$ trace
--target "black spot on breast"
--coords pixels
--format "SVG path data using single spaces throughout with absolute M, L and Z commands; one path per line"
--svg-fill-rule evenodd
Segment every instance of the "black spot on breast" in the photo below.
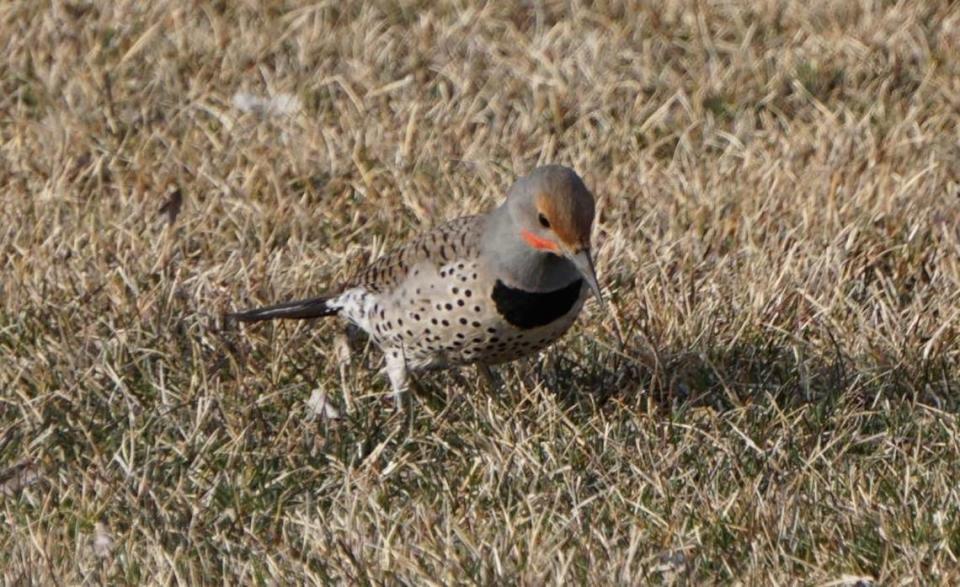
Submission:
M 528 329 L 549 324 L 568 313 L 580 297 L 582 280 L 578 280 L 563 288 L 548 292 L 530 292 L 519 289 L 510 288 L 501 281 L 497 280 L 491 296 L 499 313 L 511 324 L 522 329 Z

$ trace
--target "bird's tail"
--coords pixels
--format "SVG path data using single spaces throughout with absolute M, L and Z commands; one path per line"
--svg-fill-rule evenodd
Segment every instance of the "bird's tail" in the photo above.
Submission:
M 246 322 L 255 322 L 273 319 L 307 319 L 333 315 L 339 312 L 337 308 L 332 307 L 327 303 L 335 296 L 323 296 L 314 298 L 289 302 L 228 314 L 226 318 Z

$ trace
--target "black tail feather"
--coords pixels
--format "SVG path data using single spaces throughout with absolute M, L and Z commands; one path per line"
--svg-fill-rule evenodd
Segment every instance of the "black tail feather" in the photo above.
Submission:
M 332 315 L 336 314 L 338 310 L 328 306 L 329 296 L 289 302 L 228 314 L 226 318 L 246 322 L 255 322 L 273 319 L 308 319 Z

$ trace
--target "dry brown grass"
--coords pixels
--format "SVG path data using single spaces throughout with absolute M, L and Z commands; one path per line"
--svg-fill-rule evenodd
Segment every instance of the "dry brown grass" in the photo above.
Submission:
M 0 577 L 4 583 L 281 582 L 591 583 L 700 582 L 959 581 L 960 479 L 960 12 L 947 0 L 698 1 L 496 4 L 397 2 L 358 4 L 120 2 L 89 4 L 19 0 L 0 5 L 0 184 L 3 188 L 0 234 Z M 224 332 L 218 316 L 228 309 L 316 292 L 393 243 L 443 219 L 492 207 L 515 176 L 547 160 L 575 166 L 600 198 L 598 269 L 613 308 L 607 315 L 590 306 L 575 331 L 545 357 L 503 369 L 507 392 L 493 398 L 471 373 L 430 377 L 410 421 L 380 406 L 385 383 L 364 368 L 351 373 L 358 408 L 342 421 L 309 418 L 308 399 L 317 388 L 340 400 L 332 324 L 267 326 Z M 302 104 L 298 113 L 244 113 L 232 99 L 240 91 L 256 96 L 294 95 Z

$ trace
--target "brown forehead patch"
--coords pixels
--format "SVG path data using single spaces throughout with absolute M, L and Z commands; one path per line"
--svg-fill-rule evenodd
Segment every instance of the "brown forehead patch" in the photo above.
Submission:
M 567 245 L 574 248 L 589 246 L 591 229 L 594 216 L 594 201 L 592 196 L 582 185 L 578 186 L 570 185 L 566 182 L 554 186 L 549 185 L 544 185 L 534 198 L 538 211 L 542 212 L 550 221 L 553 232 Z

